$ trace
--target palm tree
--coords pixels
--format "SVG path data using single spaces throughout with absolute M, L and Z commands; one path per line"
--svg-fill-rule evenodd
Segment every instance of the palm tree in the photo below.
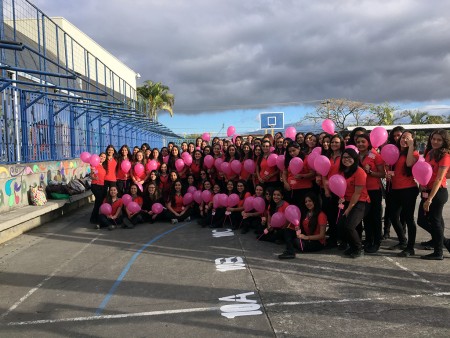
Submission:
M 175 99 L 173 94 L 169 93 L 169 87 L 164 85 L 160 82 L 155 83 L 152 81 L 148 80 L 145 81 L 143 86 L 137 88 L 137 92 L 145 101 L 145 106 L 140 108 L 151 118 L 157 120 L 158 112 L 162 110 L 168 111 L 171 117 L 173 116 L 173 107 Z M 138 97 L 138 105 L 140 103 Z
M 408 110 L 403 112 L 403 116 L 409 117 L 410 119 L 410 123 L 413 124 L 425 124 L 429 123 L 427 121 L 429 116 L 428 112 L 414 111 L 413 111 Z

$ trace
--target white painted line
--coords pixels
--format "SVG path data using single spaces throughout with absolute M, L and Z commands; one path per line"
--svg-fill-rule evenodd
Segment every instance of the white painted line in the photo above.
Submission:
M 384 258 L 390 262 L 395 264 L 396 266 L 405 271 L 422 282 L 429 285 L 432 288 L 437 291 L 438 291 L 442 290 L 429 281 L 425 279 L 413 271 L 410 270 L 396 261 L 389 257 L 384 256 Z
M 22 326 L 27 325 L 48 324 L 70 322 L 75 322 L 92 321 L 110 319 L 145 317 L 172 314 L 189 313 L 202 312 L 219 311 L 221 307 L 207 307 L 205 308 L 196 308 L 172 310 L 147 312 L 133 313 L 109 315 L 104 315 L 69 318 L 65 318 L 49 320 L 24 321 L 20 322 L 9 322 L 7 326 Z M 438 292 L 430 294 L 420 294 L 405 296 L 405 295 L 393 297 L 389 296 L 385 297 L 363 298 L 359 299 L 340 299 L 321 300 L 298 302 L 291 302 L 269 303 L 264 306 L 266 307 L 281 306 L 296 306 L 301 305 L 342 303 L 363 302 L 367 302 L 383 300 L 403 299 L 408 298 L 442 297 L 450 296 L 450 292 Z
M 13 311 L 21 304 L 32 295 L 40 288 L 42 287 L 44 283 L 51 279 L 53 277 L 60 271 L 76 258 L 78 256 L 88 247 L 95 241 L 99 238 L 100 235 L 96 235 L 98 236 L 94 238 L 88 243 L 80 250 L 68 260 L 62 264 L 41 282 L 31 289 L 27 294 L 22 297 L 5 312 L 0 316 L 0 320 L 6 317 L 7 315 Z

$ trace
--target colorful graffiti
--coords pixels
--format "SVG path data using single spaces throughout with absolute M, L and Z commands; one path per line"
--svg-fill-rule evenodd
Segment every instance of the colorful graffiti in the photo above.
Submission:
M 25 165 L 20 164 L 8 166 L 0 166 L 0 212 L 7 210 L 11 207 L 22 205 L 28 205 L 28 193 L 29 187 L 35 185 L 44 186 L 52 180 L 66 182 L 75 177 L 82 177 L 90 172 L 89 165 L 82 163 L 79 164 L 77 160 L 72 160 L 68 161 L 47 162 Z

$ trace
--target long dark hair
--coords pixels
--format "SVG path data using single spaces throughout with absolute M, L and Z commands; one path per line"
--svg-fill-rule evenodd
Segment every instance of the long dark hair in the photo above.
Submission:
M 276 188 L 273 189 L 271 199 L 269 204 L 270 208 L 270 214 L 272 217 L 274 213 L 278 211 L 278 206 L 273 200 L 273 193 L 276 191 L 280 192 L 281 196 L 282 194 L 282 199 L 284 202 L 284 190 L 281 188 L 276 187 Z
M 128 149 L 127 160 L 131 162 L 131 158 L 132 158 L 128 145 L 124 144 L 125 145 L 122 145 L 118 152 L 117 158 L 116 175 L 118 172 L 119 168 L 121 168 L 121 163 L 125 160 L 123 159 L 122 150 L 124 149 Z
M 246 181 L 241 179 L 242 180 L 238 180 L 236 186 L 236 191 L 237 189 L 237 184 L 243 184 L 244 188 L 244 191 L 243 189 L 242 193 L 237 192 L 237 193 L 239 196 L 240 200 L 243 200 L 245 196 L 245 195 L 247 192 L 247 185 Z
M 431 140 L 434 135 L 437 134 L 441 136 L 443 140 L 443 144 L 441 148 L 437 151 L 432 151 L 431 155 L 434 159 L 438 163 L 445 155 L 450 153 L 450 143 L 449 136 L 447 131 L 443 129 L 438 129 L 436 130 L 435 130 L 431 133 L 426 146 L 425 155 L 427 155 L 432 149 Z
M 286 148 L 284 165 L 285 169 L 288 169 L 290 161 L 291 161 L 293 157 L 291 156 L 289 152 L 289 148 L 293 147 L 299 150 L 300 151 L 298 156 L 297 157 L 301 158 L 303 161 L 305 157 L 302 150 L 300 145 L 296 142 L 291 142 Z
M 173 182 L 170 190 L 169 199 L 168 199 L 173 207 L 176 203 L 175 195 L 176 197 L 176 192 L 175 187 L 176 183 L 180 183 L 181 187 L 181 191 L 180 192 L 183 197 L 185 192 L 185 191 L 181 180 L 178 179 Z
M 344 138 L 340 135 L 338 134 L 336 134 L 332 136 L 330 140 L 330 150 L 331 148 L 331 143 L 333 139 L 338 138 L 340 141 L 340 149 L 341 155 L 342 153 L 345 149 L 345 142 Z M 333 154 L 333 151 L 332 152 Z
M 405 128 L 401 126 L 396 126 L 390 131 L 387 142 L 389 144 L 393 144 L 395 145 L 397 143 L 394 138 L 394 134 L 399 131 L 403 134 L 405 132 Z
M 343 172 L 345 178 L 349 178 L 350 177 L 356 172 L 359 165 L 359 156 L 354 149 L 348 148 L 343 151 L 343 152 L 341 156 L 341 161 L 339 169 L 340 172 Z M 343 163 L 343 158 L 344 154 L 348 154 L 353 160 L 353 164 L 349 167 L 344 166 Z
M 318 217 L 322 209 L 321 206 L 321 200 L 319 196 L 315 193 L 313 192 L 309 192 L 305 194 L 304 199 L 304 203 L 306 200 L 306 198 L 310 198 L 312 201 L 314 205 L 314 209 L 312 210 L 312 214 L 310 218 L 309 219 L 309 227 L 310 233 L 306 235 L 314 235 L 315 232 L 318 225 Z M 303 227 L 303 221 L 307 216 L 308 212 L 304 212 L 302 216 L 302 220 L 300 223 L 301 229 L 303 233 L 305 233 L 305 229 Z
M 414 143 L 413 142 L 413 147 L 415 151 L 417 149 L 417 145 L 416 136 L 414 132 L 409 130 L 403 130 L 401 137 L 399 138 L 395 144 L 399 150 L 401 155 L 403 155 L 407 156 L 408 151 L 409 147 L 404 150 L 402 150 L 400 143 L 400 142 L 402 138 L 405 133 L 409 133 L 412 135 Z M 412 167 L 408 167 L 406 164 L 406 161 L 405 161 L 403 169 L 406 176 L 411 177 L 412 175 Z M 396 165 L 397 164 L 394 164 L 394 169 Z M 401 127 L 402 128 L 404 129 L 405 128 Z
M 147 188 L 144 193 L 143 196 L 144 205 L 151 204 L 156 203 L 154 202 L 160 201 L 161 197 L 161 192 L 159 188 L 154 182 L 150 182 L 147 187 Z M 152 184 L 155 187 L 155 191 L 153 195 L 150 195 L 148 189 Z M 153 203 L 148 203 L 151 202 Z
M 347 143 L 347 145 L 356 145 L 354 140 L 355 136 L 356 133 L 361 131 L 365 133 L 367 132 L 366 128 L 362 127 L 356 127 L 356 128 L 352 130 L 349 136 L 350 136 L 350 138 Z

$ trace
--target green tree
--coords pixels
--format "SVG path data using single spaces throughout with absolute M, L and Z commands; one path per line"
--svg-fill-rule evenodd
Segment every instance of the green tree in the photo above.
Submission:
M 373 105 L 369 106 L 369 113 L 370 113 L 365 122 L 365 124 L 370 125 L 392 125 L 394 124 L 403 117 L 399 114 L 394 113 L 397 109 L 396 107 L 392 106 L 388 103 L 378 105 Z
M 445 118 L 442 116 L 433 115 L 429 115 L 427 118 L 427 124 L 442 124 L 446 123 Z
M 337 130 L 344 130 L 350 123 L 358 125 L 363 121 L 369 107 L 366 103 L 344 99 L 328 99 L 320 105 L 316 107 L 316 111 L 305 115 L 305 119 L 311 120 L 317 123 L 325 119 L 331 119 L 335 124 Z
M 410 124 L 428 124 L 428 122 L 427 121 L 429 116 L 428 112 L 426 112 L 406 110 L 402 114 L 403 116 L 411 118 L 410 119 Z
M 143 98 L 144 102 L 140 102 L 138 97 L 138 102 L 142 111 L 148 116 L 153 119 L 157 120 L 158 112 L 163 110 L 168 111 L 171 117 L 173 116 L 173 107 L 175 100 L 174 94 L 169 93 L 169 86 L 164 85 L 160 82 L 155 83 L 155 82 L 149 80 L 145 81 L 143 86 L 138 87 L 137 90 L 138 94 Z

